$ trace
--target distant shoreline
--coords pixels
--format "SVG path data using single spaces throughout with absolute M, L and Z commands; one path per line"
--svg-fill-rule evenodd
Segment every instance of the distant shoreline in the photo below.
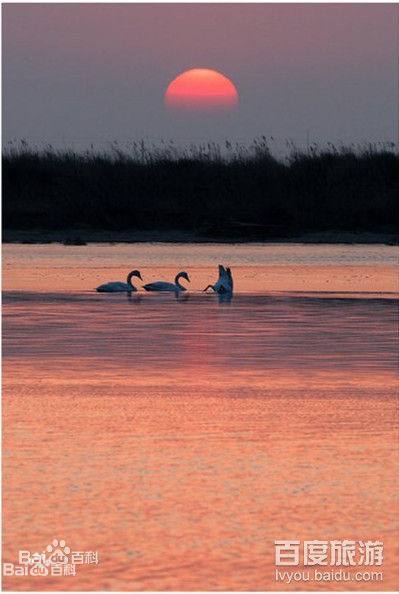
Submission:
M 221 237 L 202 235 L 193 232 L 177 231 L 114 231 L 78 229 L 56 230 L 3 230 L 2 243 L 35 244 L 59 243 L 72 246 L 85 245 L 91 243 L 218 243 L 238 243 L 242 244 L 257 243 L 269 244 L 274 243 L 336 244 L 374 244 L 399 245 L 398 236 L 393 233 L 363 232 L 342 232 L 338 231 L 310 232 L 293 236 L 268 238 L 254 237 L 246 238 L 242 237 Z

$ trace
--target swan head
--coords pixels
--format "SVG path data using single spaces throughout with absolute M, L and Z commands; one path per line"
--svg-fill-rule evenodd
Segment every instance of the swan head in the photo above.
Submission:
M 181 278 L 183 278 L 189 282 L 190 282 L 189 276 L 187 272 L 183 271 L 181 272 L 177 275 L 176 279 Z
M 141 280 L 143 280 L 141 274 L 139 270 L 134 270 L 130 272 L 128 276 L 128 281 L 126 282 L 130 283 L 129 282 L 133 276 L 137 277 Z
M 141 277 L 140 271 L 138 270 L 132 270 L 127 276 L 127 284 L 133 286 L 131 281 L 133 276 L 137 276 L 140 280 L 144 280 Z M 135 290 L 134 287 L 133 290 Z

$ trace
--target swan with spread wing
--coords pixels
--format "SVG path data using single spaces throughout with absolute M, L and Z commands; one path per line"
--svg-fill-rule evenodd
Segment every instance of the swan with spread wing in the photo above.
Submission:
M 213 285 L 209 285 L 204 289 L 204 293 L 210 288 L 215 292 L 219 294 L 233 294 L 233 281 L 231 269 L 229 267 L 225 268 L 223 265 L 219 264 L 219 277 L 217 281 Z

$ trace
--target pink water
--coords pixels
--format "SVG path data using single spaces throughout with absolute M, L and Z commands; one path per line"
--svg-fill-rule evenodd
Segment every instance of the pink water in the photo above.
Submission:
M 41 551 L 55 538 L 64 539 L 73 550 L 99 551 L 99 565 L 82 565 L 74 577 L 4 577 L 6 590 L 373 590 L 394 590 L 398 583 L 398 439 L 396 385 L 397 282 L 395 248 L 380 246 L 173 246 L 145 245 L 64 247 L 64 246 L 6 246 L 4 255 L 3 482 L 4 498 L 3 561 L 16 562 L 19 549 Z M 383 540 L 385 556 L 382 582 L 280 583 L 275 580 L 274 543 L 274 539 Z M 191 277 L 190 293 L 177 300 L 174 295 L 99 295 L 91 289 L 102 281 L 123 279 L 126 271 L 140 267 L 146 280 L 170 279 L 178 269 L 187 269 Z M 219 302 L 216 296 L 198 292 L 214 277 L 218 260 L 232 266 L 237 290 L 231 302 Z

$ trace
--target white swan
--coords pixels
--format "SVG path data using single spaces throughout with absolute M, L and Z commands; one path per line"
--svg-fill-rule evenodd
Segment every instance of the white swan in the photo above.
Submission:
M 184 286 L 179 283 L 179 279 L 183 278 L 190 282 L 189 277 L 187 273 L 183 271 L 178 273 L 175 278 L 175 282 L 171 283 L 162 281 L 155 282 L 144 285 L 143 288 L 147 291 L 169 291 L 178 292 L 188 290 Z
M 101 285 L 96 288 L 97 292 L 133 292 L 137 291 L 137 288 L 132 284 L 131 280 L 133 276 L 135 276 L 142 280 L 141 273 L 137 270 L 133 270 L 128 274 L 126 283 L 117 281 L 115 282 L 109 282 Z
M 208 285 L 204 290 L 205 293 L 210 287 L 215 292 L 219 294 L 232 294 L 233 290 L 233 280 L 231 270 L 230 268 L 225 268 L 221 265 L 219 265 L 219 277 L 217 281 L 214 285 Z

